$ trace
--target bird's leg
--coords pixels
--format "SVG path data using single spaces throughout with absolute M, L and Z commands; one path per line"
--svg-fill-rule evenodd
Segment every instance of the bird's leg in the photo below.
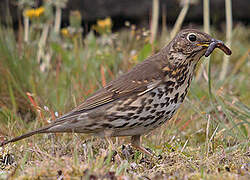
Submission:
M 148 155 L 151 157 L 155 158 L 156 156 L 147 150 L 143 147 L 141 146 L 140 141 L 140 135 L 134 135 L 136 136 L 132 136 L 131 139 L 131 145 L 135 148 Z

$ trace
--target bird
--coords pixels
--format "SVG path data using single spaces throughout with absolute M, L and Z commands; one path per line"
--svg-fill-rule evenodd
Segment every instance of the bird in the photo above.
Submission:
M 97 91 L 78 106 L 69 112 L 63 115 L 48 125 L 9 140 L 3 141 L 0 146 L 3 146 L 9 143 L 18 141 L 36 134 L 45 133 L 84 133 L 102 137 L 107 139 L 112 146 L 111 137 L 131 136 L 131 145 L 146 154 L 151 156 L 155 156 L 141 145 L 141 136 L 155 129 L 171 119 L 184 100 L 190 86 L 197 64 L 202 56 L 209 56 L 215 48 L 220 48 L 226 55 L 231 55 L 231 51 L 222 41 L 214 39 L 209 35 L 196 29 L 184 29 L 177 34 L 171 41 L 157 52 L 138 64 L 134 66 L 131 70 L 108 83 L 107 85 Z

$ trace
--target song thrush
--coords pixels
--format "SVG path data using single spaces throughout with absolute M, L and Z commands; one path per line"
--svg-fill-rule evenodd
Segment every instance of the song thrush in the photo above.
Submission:
M 227 55 L 231 54 L 230 49 L 224 45 L 223 41 L 215 40 L 207 34 L 194 29 L 187 29 L 181 31 L 168 45 L 164 47 L 157 53 L 149 57 L 141 63 L 137 65 L 128 72 L 115 79 L 99 90 L 77 107 L 68 113 L 60 117 L 47 126 L 1 143 L 2 146 L 8 143 L 17 141 L 35 134 L 42 133 L 68 132 L 81 133 L 90 133 L 98 136 L 105 137 L 132 136 L 131 141 L 132 145 L 145 153 L 150 154 L 147 150 L 140 145 L 140 136 L 160 126 L 168 120 L 172 118 L 176 111 L 182 103 L 187 93 L 198 61 L 204 55 L 209 56 L 215 48 L 219 48 L 224 51 Z

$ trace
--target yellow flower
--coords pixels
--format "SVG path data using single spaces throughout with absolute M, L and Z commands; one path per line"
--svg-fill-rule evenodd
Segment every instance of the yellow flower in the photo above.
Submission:
M 111 18 L 108 17 L 108 18 L 102 20 L 98 20 L 96 25 L 93 25 L 92 28 L 97 32 L 101 34 L 104 34 L 111 33 L 112 26 L 112 22 Z
M 35 10 L 33 9 L 28 9 L 24 11 L 24 16 L 29 17 L 29 18 L 33 17 L 34 13 Z
M 40 16 L 44 13 L 45 9 L 44 7 L 40 7 L 36 9 L 35 10 L 34 14 L 37 18 L 38 17 Z
M 62 35 L 66 37 L 69 37 L 69 32 L 67 28 L 62 28 L 61 31 Z
M 36 9 L 33 9 L 35 8 L 25 10 L 24 12 L 24 16 L 31 18 L 35 17 L 39 17 L 44 13 L 45 9 L 44 7 L 40 7 Z
M 98 20 L 97 23 L 98 26 L 102 28 L 109 27 L 111 27 L 112 23 L 111 19 L 109 18 L 107 18 L 103 20 Z

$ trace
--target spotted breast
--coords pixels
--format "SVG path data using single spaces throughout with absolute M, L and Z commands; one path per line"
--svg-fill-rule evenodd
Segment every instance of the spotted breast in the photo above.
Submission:
M 195 64 L 191 63 L 184 64 L 180 66 L 174 71 L 170 70 L 169 68 L 165 68 L 165 77 L 163 82 L 155 88 L 140 95 L 142 97 L 134 96 L 129 98 L 125 100 L 120 100 L 114 105 L 106 110 L 106 114 L 105 118 L 106 120 L 102 122 L 104 125 L 107 124 L 107 129 L 110 129 L 110 136 L 124 136 L 141 134 L 146 133 L 158 127 L 164 123 L 171 118 L 175 114 L 177 110 L 184 100 L 191 82 L 193 74 L 193 70 L 189 70 L 195 68 Z M 93 129 L 96 127 L 92 127 Z

